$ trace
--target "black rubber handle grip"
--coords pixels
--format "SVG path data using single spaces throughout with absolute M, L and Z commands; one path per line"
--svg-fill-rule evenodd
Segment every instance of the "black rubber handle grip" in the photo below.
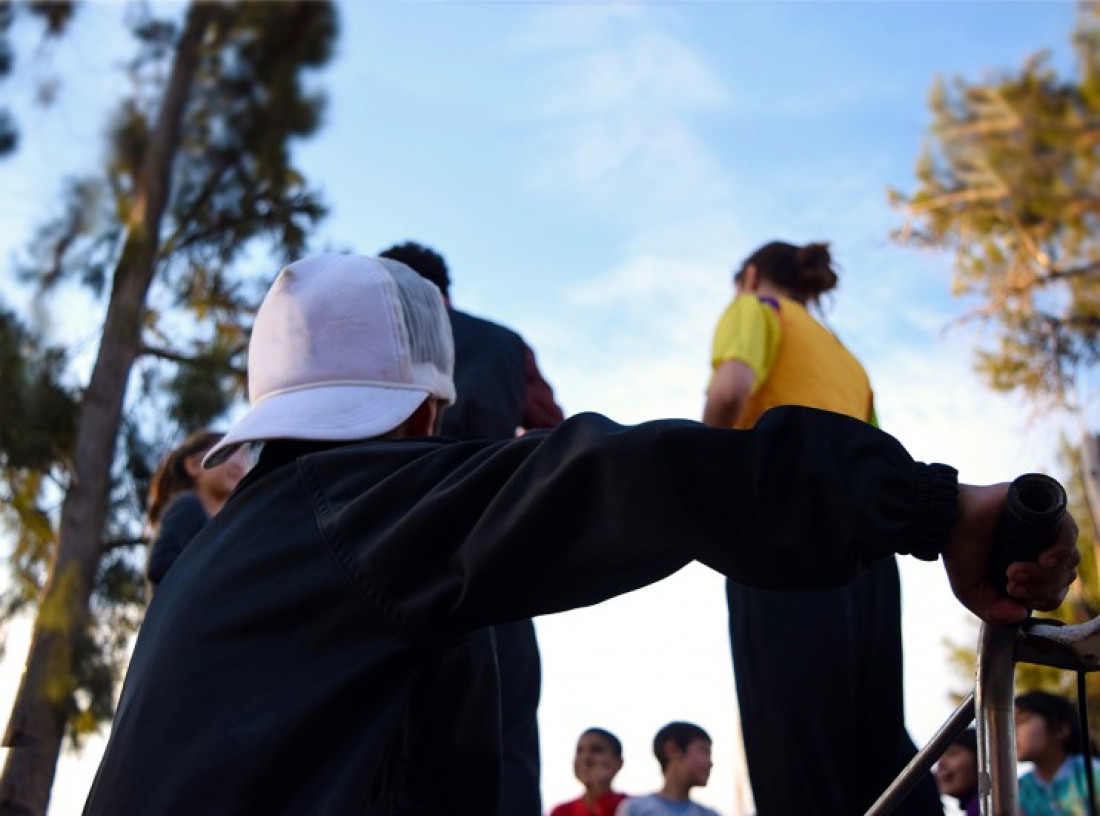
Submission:
M 1059 524 L 1066 511 L 1067 499 L 1065 490 L 1057 480 L 1042 474 L 1024 474 L 1012 482 L 1006 500 L 1006 505 L 999 522 L 990 565 L 990 579 L 993 585 L 1002 595 L 1006 595 L 1007 576 L 1006 571 L 1009 564 L 1019 561 L 1033 561 L 1054 542 Z

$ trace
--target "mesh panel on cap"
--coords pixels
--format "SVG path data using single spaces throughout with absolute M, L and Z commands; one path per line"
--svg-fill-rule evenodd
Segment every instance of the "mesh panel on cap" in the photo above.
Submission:
M 443 299 L 437 287 L 403 264 L 386 258 L 378 259 L 390 275 L 396 287 L 404 317 L 409 347 L 413 381 L 428 388 L 433 397 L 454 403 L 455 391 L 453 382 L 454 348 L 449 319 Z

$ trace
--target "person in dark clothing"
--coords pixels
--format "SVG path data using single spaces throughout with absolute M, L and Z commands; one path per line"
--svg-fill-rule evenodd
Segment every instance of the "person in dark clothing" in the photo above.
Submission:
M 248 464 L 244 451 L 232 457 L 216 469 L 201 469 L 202 457 L 223 437 L 220 432 L 201 429 L 188 435 L 186 439 L 163 457 L 152 477 L 146 511 L 152 539 L 146 569 L 150 594 L 157 587 L 184 548 L 213 515 L 221 509 L 229 495 L 247 472 Z
M 757 811 L 761 816 L 863 814 L 917 752 L 904 718 L 900 579 L 894 558 L 883 558 L 847 586 L 804 593 L 772 591 L 728 581 L 726 589 L 733 664 L 747 764 Z M 746 259 L 734 277 L 736 296 L 719 321 L 712 349 L 713 376 L 708 388 L 704 422 L 721 427 L 748 428 L 774 406 L 791 404 L 819 408 L 877 424 L 870 380 L 862 365 L 826 325 L 811 314 L 838 281 L 827 244 L 769 242 Z M 933 777 L 927 773 L 900 807 L 898 816 L 927 816 L 944 812 Z
M 409 241 L 386 249 L 378 256 L 403 262 L 438 287 L 446 303 L 455 347 L 454 379 L 457 399 L 442 415 L 441 434 L 459 439 L 508 439 L 525 430 L 555 427 L 565 419 L 537 365 L 533 351 L 517 333 L 498 324 L 454 309 L 450 299 L 450 273 L 443 257 L 428 247 Z M 493 632 L 500 677 L 503 756 L 500 810 L 512 816 L 539 816 L 542 812 L 538 707 L 541 691 L 541 659 L 533 621 L 527 619 L 495 626 Z
M 1014 563 L 1006 570 L 1008 598 L 999 596 L 988 581 L 989 547 L 1009 486 L 963 486 L 949 466 L 917 463 L 894 438 L 856 420 L 812 409 L 779 407 L 748 431 L 717 429 L 681 419 L 624 427 L 596 414 L 578 414 L 557 427 L 504 441 L 460 441 L 431 435 L 439 412 L 453 401 L 453 346 L 439 290 L 397 261 L 347 255 L 319 255 L 284 267 L 257 312 L 249 348 L 249 410 L 203 461 L 212 467 L 243 443 L 265 442 L 258 463 L 172 567 L 179 580 L 168 581 L 154 597 L 137 640 L 111 734 L 83 812 L 92 816 L 262 813 L 499 814 L 500 733 L 499 696 L 489 626 L 597 603 L 662 579 L 695 559 L 741 582 L 774 588 L 830 587 L 851 580 L 869 564 L 895 551 L 931 560 L 942 556 L 954 592 L 970 610 L 992 624 L 1020 621 L 1031 607 L 1049 610 L 1064 598 L 1079 561 L 1075 527 L 1069 518 L 1036 563 Z
M 494 322 L 455 309 L 450 298 L 450 274 L 444 258 L 433 250 L 415 242 L 407 241 L 384 250 L 379 257 L 400 261 L 437 286 L 443 296 L 451 323 L 455 350 L 454 382 L 457 394 L 456 402 L 443 414 L 442 433 L 460 439 L 506 439 L 516 435 L 517 429 L 528 430 L 556 427 L 565 417 L 555 400 L 552 389 L 539 370 L 533 350 L 519 334 Z

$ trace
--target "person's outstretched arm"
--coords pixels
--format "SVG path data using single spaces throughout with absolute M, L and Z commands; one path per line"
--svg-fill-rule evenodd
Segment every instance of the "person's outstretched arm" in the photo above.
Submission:
M 656 581 L 697 560 L 743 583 L 768 588 L 826 588 L 852 580 L 869 562 L 894 552 L 934 560 L 947 551 L 946 565 L 956 594 L 971 610 L 996 622 L 1023 613 L 1018 603 L 995 599 L 983 573 L 1004 489 L 959 489 L 951 467 L 915 463 L 898 441 L 858 420 L 808 408 L 782 407 L 769 412 L 748 432 L 717 429 L 681 419 L 624 427 L 593 414 L 576 416 L 550 432 L 536 432 L 508 442 L 449 443 L 430 439 L 369 442 L 298 460 L 302 476 L 314 489 L 320 530 L 397 630 L 439 636 L 441 620 L 451 633 L 596 603 Z M 1038 565 L 1013 567 L 1010 585 L 1030 607 L 1048 608 L 1065 593 L 1077 560 L 1070 526 Z

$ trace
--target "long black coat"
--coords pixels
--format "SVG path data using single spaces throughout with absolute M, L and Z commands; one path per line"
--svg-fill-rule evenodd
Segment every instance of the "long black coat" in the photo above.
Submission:
M 660 421 L 627 428 L 590 413 L 508 442 L 460 442 L 429 438 L 330 445 L 269 443 L 255 469 L 177 561 L 156 594 L 138 639 L 110 740 L 84 812 L 95 816 L 225 814 L 495 814 L 500 751 L 492 654 L 485 626 L 592 604 L 661 579 L 695 559 L 744 583 L 773 588 L 833 586 L 852 579 L 865 563 L 894 551 L 935 559 L 953 520 L 957 491 L 954 470 L 915 463 L 894 439 L 856 420 L 809 409 L 781 407 L 748 432 L 714 429 L 689 421 Z

